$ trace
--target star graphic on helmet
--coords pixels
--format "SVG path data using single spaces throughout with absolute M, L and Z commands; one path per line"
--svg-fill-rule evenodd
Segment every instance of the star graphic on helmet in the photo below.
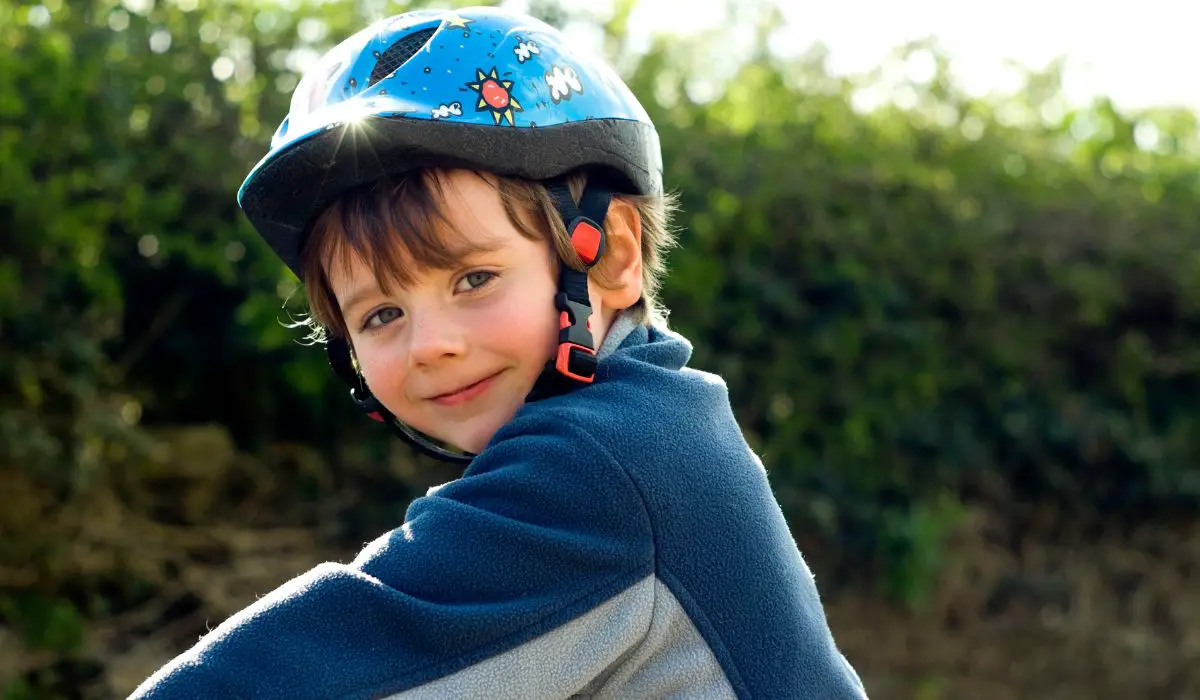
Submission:
M 454 14 L 447 17 L 446 20 L 447 26 L 462 29 L 466 29 L 468 25 L 476 20 L 462 17 L 456 14 Z
M 466 83 L 467 87 L 477 92 L 479 97 L 476 107 L 476 111 L 490 111 L 496 125 L 500 124 L 502 117 L 510 126 L 514 126 L 514 111 L 524 111 L 517 99 L 510 92 L 514 81 L 500 79 L 494 66 L 489 74 L 477 68 L 477 77 L 475 82 Z

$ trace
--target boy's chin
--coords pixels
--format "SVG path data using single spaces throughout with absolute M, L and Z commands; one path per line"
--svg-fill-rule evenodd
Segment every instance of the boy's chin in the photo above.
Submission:
M 498 416 L 489 421 L 457 426 L 458 430 L 452 430 L 443 436 L 436 436 L 440 440 L 454 449 L 471 454 L 477 454 L 484 450 L 496 432 L 511 419 L 511 415 L 502 417 Z
M 433 430 L 423 432 L 449 448 L 472 454 L 477 454 L 484 450 L 497 432 L 510 421 L 525 403 L 524 398 L 527 390 L 509 404 L 492 405 L 482 412 L 457 421 L 451 424 L 447 421 L 437 426 L 430 426 Z M 413 425 L 420 431 L 419 426 Z

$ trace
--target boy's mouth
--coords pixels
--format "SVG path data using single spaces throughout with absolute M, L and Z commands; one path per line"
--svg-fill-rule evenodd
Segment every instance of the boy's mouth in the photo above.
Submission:
M 461 387 L 450 392 L 433 396 L 428 399 L 442 406 L 452 406 L 467 402 L 482 394 L 493 384 L 495 379 L 501 374 L 502 370 L 473 383 Z

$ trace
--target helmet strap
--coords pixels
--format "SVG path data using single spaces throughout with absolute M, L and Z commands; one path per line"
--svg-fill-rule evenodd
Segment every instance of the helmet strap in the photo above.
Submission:
M 592 308 L 588 291 L 588 271 L 598 263 L 603 255 L 605 244 L 602 223 L 606 218 L 613 191 L 601 184 L 589 181 L 577 204 L 572 196 L 565 178 L 559 177 L 546 183 L 573 246 L 585 268 L 582 272 L 560 260 L 558 287 L 554 304 L 559 314 L 559 336 L 555 355 L 546 365 L 527 398 L 532 401 L 563 394 L 593 382 L 598 362 L 597 350 L 591 331 Z

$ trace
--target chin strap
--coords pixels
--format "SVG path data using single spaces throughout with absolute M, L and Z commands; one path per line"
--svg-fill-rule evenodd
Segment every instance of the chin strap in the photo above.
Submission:
M 601 184 L 588 184 L 577 205 L 572 197 L 565 178 L 557 178 L 546 183 L 575 250 L 586 268 L 579 272 L 560 260 L 555 306 L 559 313 L 559 336 L 555 355 L 547 363 L 525 401 L 534 401 L 567 393 L 593 381 L 598 362 L 590 321 L 592 309 L 588 292 L 588 272 L 603 257 L 605 240 L 602 227 L 614 192 Z M 385 423 L 395 435 L 422 453 L 438 460 L 466 465 L 474 458 L 474 454 L 451 451 L 442 447 L 397 419 L 375 398 L 354 366 L 349 345 L 345 340 L 334 338 L 326 343 L 327 358 L 336 376 L 349 386 L 352 400 L 372 419 Z
M 475 458 L 473 454 L 453 451 L 440 446 L 399 420 L 378 401 L 355 368 L 349 345 L 344 339 L 332 338 L 326 342 L 326 352 L 330 365 L 334 372 L 342 381 L 350 386 L 350 395 L 355 404 L 372 419 L 386 424 L 395 435 L 422 453 L 437 460 L 465 465 Z

